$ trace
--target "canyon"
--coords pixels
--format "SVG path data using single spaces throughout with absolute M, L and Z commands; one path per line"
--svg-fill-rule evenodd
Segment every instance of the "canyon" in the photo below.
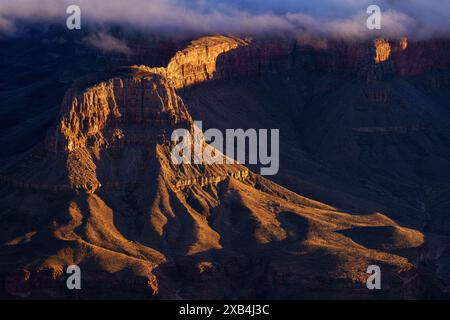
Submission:
M 169 58 L 166 66 L 138 65 L 118 68 L 114 75 L 87 85 L 79 82 L 65 92 L 55 122 L 46 130 L 44 138 L 29 149 L 2 159 L 0 170 L 0 221 L 4 230 L 0 236 L 0 296 L 10 298 L 150 298 L 154 299 L 311 298 L 410 298 L 445 296 L 448 223 L 446 219 L 450 152 L 447 120 L 450 112 L 444 102 L 448 96 L 449 42 L 418 43 L 405 39 L 382 39 L 361 43 L 327 42 L 326 46 L 315 47 L 290 38 L 260 39 L 242 39 L 232 36 L 207 36 L 195 40 Z M 170 159 L 171 133 L 180 127 L 193 133 L 195 120 L 201 120 L 209 128 L 280 128 L 280 172 L 270 180 L 257 174 L 258 165 L 226 164 L 174 164 Z M 83 275 L 83 290 L 79 293 L 69 292 L 64 285 L 64 268 L 71 264 L 80 265 Z M 368 291 L 365 284 L 369 264 L 379 264 L 383 273 L 383 291 L 378 293 Z M 439 271 L 430 271 L 429 265 L 438 266 Z

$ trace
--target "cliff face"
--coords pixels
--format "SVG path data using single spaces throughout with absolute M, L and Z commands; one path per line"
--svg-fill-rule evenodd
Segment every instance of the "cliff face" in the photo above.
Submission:
M 390 75 L 394 75 L 402 77 L 406 77 L 423 74 L 427 72 L 447 69 L 450 65 L 450 59 L 448 53 L 450 50 L 450 42 L 446 40 L 410 41 L 405 37 L 401 39 L 378 39 L 374 40 L 373 44 L 361 43 L 352 44 L 342 43 L 332 45 L 329 51 L 325 53 L 325 61 L 337 61 L 339 66 L 339 70 L 345 72 L 353 72 L 357 70 L 364 69 L 370 64 L 369 58 L 377 64 L 380 71 L 379 76 Z M 326 68 L 326 64 L 321 63 L 322 68 Z M 387 69 L 385 65 L 391 65 Z
M 73 89 L 66 94 L 62 105 L 61 120 L 54 133 L 50 132 L 45 142 L 47 151 L 66 154 L 66 165 L 70 187 L 76 190 L 80 189 L 92 193 L 101 186 L 97 176 L 97 166 L 94 162 L 100 158 L 102 150 L 133 144 L 144 146 L 151 146 L 171 140 L 165 132 L 170 132 L 176 126 L 185 126 L 192 121 L 183 103 L 173 87 L 169 85 L 166 79 L 156 74 L 147 74 L 124 78 L 115 78 L 98 84 L 77 95 Z
M 266 40 L 258 39 L 247 45 L 226 53 L 218 57 L 217 62 L 217 70 L 215 78 L 220 79 L 238 79 L 244 77 L 273 76 L 282 75 L 286 75 L 289 71 L 293 70 L 293 62 L 291 59 L 293 47 L 292 42 L 286 39 L 276 39 Z
M 444 41 L 408 42 L 407 38 L 392 40 L 379 38 L 371 42 L 359 42 L 327 41 L 322 46 L 314 46 L 288 38 L 243 40 L 237 38 L 221 36 L 211 36 L 194 41 L 185 49 L 177 52 L 166 67 L 151 68 L 144 66 L 136 67 L 149 72 L 160 74 L 170 82 L 173 87 L 177 89 L 184 88 L 207 81 L 216 80 L 227 80 L 245 77 L 272 76 L 288 76 L 304 70 L 329 73 L 352 74 L 369 83 L 379 81 L 395 75 L 405 77 L 420 74 L 433 70 L 442 70 L 450 66 L 450 59 L 447 54 L 450 44 Z M 441 78 L 436 77 L 435 83 L 443 82 Z
M 284 39 L 259 40 L 255 41 L 223 36 L 213 36 L 201 38 L 193 42 L 184 50 L 177 52 L 166 67 L 151 68 L 144 66 L 135 67 L 145 71 L 159 74 L 165 77 L 177 89 L 183 88 L 207 81 L 218 80 L 228 80 L 241 77 L 252 77 L 266 75 L 285 75 L 293 68 L 292 53 L 292 41 Z
M 165 68 L 152 68 L 148 70 L 162 75 L 169 80 L 174 88 L 183 88 L 198 83 L 213 79 L 218 77 L 217 62 L 220 55 L 243 46 L 247 46 L 249 42 L 238 38 L 219 36 L 212 36 L 198 39 L 192 42 L 187 48 L 176 53 Z
M 122 140 L 124 136 L 121 126 L 143 124 L 150 130 L 174 125 L 190 119 L 185 107 L 172 86 L 168 86 L 168 81 L 158 75 L 148 74 L 148 75 L 123 79 L 115 78 L 96 85 L 79 94 L 71 90 L 65 95 L 60 122 L 55 135 L 50 134 L 46 142 L 48 150 L 71 152 L 80 148 L 92 148 L 97 151 L 102 147 L 112 146 L 121 143 L 131 143 L 133 138 L 127 136 Z
M 376 53 L 374 58 L 375 62 L 376 63 L 380 63 L 385 61 L 389 59 L 391 54 L 391 46 L 389 42 L 387 40 L 383 39 L 377 39 L 374 41 L 374 45 Z

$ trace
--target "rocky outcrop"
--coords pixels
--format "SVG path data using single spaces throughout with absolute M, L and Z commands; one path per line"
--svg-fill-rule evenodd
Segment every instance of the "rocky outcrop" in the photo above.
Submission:
M 256 39 L 246 46 L 239 47 L 238 49 L 225 53 L 217 58 L 217 69 L 215 79 L 238 79 L 244 77 L 273 76 L 286 75 L 294 69 L 293 53 L 295 49 L 294 42 L 287 39 L 269 39 L 271 40 Z
M 305 67 L 319 71 L 346 73 L 355 73 L 361 78 L 369 81 L 374 81 L 395 75 L 404 77 L 422 74 L 430 71 L 443 70 L 447 69 L 450 65 L 450 59 L 448 53 L 450 50 L 450 42 L 445 40 L 410 41 L 405 37 L 398 39 L 376 39 L 372 42 L 351 42 L 329 41 L 324 48 L 297 48 L 294 60 L 301 64 L 304 60 Z
M 390 76 L 394 75 L 393 63 L 390 58 L 392 50 L 390 43 L 384 39 L 375 39 L 373 44 L 366 47 L 365 55 L 356 65 L 358 78 L 372 85 L 380 82 Z M 379 99 L 378 94 L 376 90 L 371 90 L 371 96 L 375 98 L 375 101 Z
M 137 69 L 159 74 L 166 78 L 176 89 L 185 88 L 202 82 L 214 80 L 228 80 L 243 77 L 252 77 L 264 75 L 285 75 L 294 68 L 293 53 L 295 48 L 291 40 L 284 39 L 256 40 L 242 39 L 226 36 L 209 36 L 192 42 L 189 47 L 177 53 L 170 61 L 167 67 L 160 67 L 152 68 L 144 66 L 133 66 Z
M 374 56 L 375 63 L 380 63 L 385 61 L 389 59 L 391 54 L 391 46 L 390 44 L 387 40 L 379 38 L 381 39 L 377 39 L 374 41 L 375 53 L 375 58 Z
M 56 192 L 71 190 L 94 193 L 102 187 L 117 188 L 132 183 L 132 179 L 122 178 L 99 178 L 99 172 L 112 170 L 98 167 L 105 150 L 122 150 L 130 145 L 155 150 L 158 145 L 165 145 L 166 153 L 170 144 L 170 135 L 173 130 L 181 127 L 192 129 L 192 120 L 185 106 L 175 90 L 193 84 L 213 79 L 217 75 L 216 66 L 218 56 L 238 47 L 248 45 L 246 41 L 230 37 L 216 36 L 203 38 L 193 42 L 188 48 L 177 53 L 166 68 L 132 67 L 121 75 L 84 89 L 72 88 L 65 94 L 62 104 L 59 123 L 56 128 L 48 133 L 44 145 L 50 156 L 42 155 L 46 162 L 57 162 L 64 173 L 57 177 L 50 174 L 55 184 L 45 182 L 40 178 L 24 178 L 31 175 L 24 170 L 12 169 L 14 173 L 24 172 L 13 177 L 6 175 L 2 178 L 4 183 L 21 188 L 33 190 L 52 190 Z M 61 178 L 67 179 L 67 184 L 61 184 Z M 29 160 L 30 164 L 36 156 L 32 155 Z M 38 150 L 35 154 L 43 153 Z
M 248 41 L 233 37 L 221 36 L 211 36 L 209 37 L 204 37 L 194 41 L 185 49 L 176 53 L 165 68 L 149 68 L 148 71 L 154 72 L 160 74 L 170 81 L 173 87 L 180 89 L 188 86 L 217 78 L 218 73 L 217 69 L 217 61 L 220 55 L 240 47 L 249 45 Z
M 206 176 L 192 177 L 194 178 L 180 180 L 176 182 L 176 188 L 182 189 L 190 187 L 194 185 L 199 185 L 202 187 L 210 185 L 216 185 L 228 179 L 235 179 L 241 181 L 249 177 L 249 170 L 237 170 L 239 171 L 229 173 L 225 175 L 219 176 L 221 175 L 215 176 Z
M 443 69 L 450 65 L 450 60 L 445 54 L 448 50 L 449 43 L 445 41 L 411 42 L 405 37 L 398 39 L 387 39 L 379 38 L 372 41 L 349 42 L 332 40 L 326 40 L 321 46 L 316 46 L 297 40 L 289 38 L 278 38 L 245 40 L 227 36 L 209 36 L 192 42 L 190 46 L 176 53 L 166 67 L 158 67 L 134 66 L 138 69 L 162 75 L 177 89 L 184 88 L 206 81 L 217 80 L 227 80 L 245 77 L 268 76 L 288 76 L 303 69 L 331 73 L 346 73 L 355 74 L 361 79 L 368 82 L 378 81 L 394 75 L 407 76 L 426 72 L 435 69 Z
M 156 74 L 147 74 L 128 78 L 115 78 L 98 84 L 78 94 L 73 88 L 65 95 L 62 105 L 61 119 L 55 134 L 50 134 L 46 142 L 47 150 L 69 152 L 82 148 L 91 148 L 98 152 L 99 148 L 125 143 L 136 143 L 135 134 L 125 135 L 121 126 L 137 124 L 143 124 L 148 130 L 177 124 L 188 120 L 189 116 L 181 100 L 176 94 L 173 87 L 169 85 L 167 80 Z
M 83 190 L 90 193 L 95 192 L 103 184 L 98 180 L 96 163 L 103 149 L 121 147 L 127 145 L 138 145 L 150 147 L 170 140 L 170 136 L 164 134 L 165 130 L 172 127 L 185 125 L 191 121 L 183 102 L 166 79 L 156 74 L 147 73 L 134 75 L 126 78 L 114 78 L 98 84 L 85 90 L 81 93 L 76 93 L 74 89 L 70 90 L 64 98 L 60 122 L 55 131 L 49 134 L 46 141 L 46 148 L 50 151 L 67 155 L 66 164 L 68 180 L 71 187 L 75 190 Z

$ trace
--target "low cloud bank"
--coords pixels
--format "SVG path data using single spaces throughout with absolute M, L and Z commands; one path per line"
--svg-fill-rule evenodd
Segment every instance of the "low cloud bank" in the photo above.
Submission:
M 132 50 L 128 47 L 127 43 L 120 39 L 116 38 L 109 34 L 102 32 L 97 32 L 99 33 L 92 34 L 83 39 L 83 42 L 103 52 L 108 53 L 119 53 L 123 54 L 127 56 L 131 56 L 133 54 Z
M 304 32 L 319 36 L 357 39 L 374 36 L 399 37 L 405 35 L 412 38 L 448 37 L 450 33 L 450 1 L 436 0 L 410 0 L 406 1 L 394 0 L 283 0 L 278 1 L 268 0 L 110 0 L 38 0 L 0 0 L 0 33 L 13 32 L 18 21 L 52 21 L 64 23 L 67 16 L 66 9 L 70 4 L 78 4 L 81 8 L 83 21 L 90 21 L 100 23 L 122 23 L 141 28 L 156 30 L 178 29 L 212 33 L 218 32 L 257 33 L 274 31 L 289 32 Z M 367 7 L 372 4 L 377 4 L 382 10 L 381 30 L 375 31 L 366 29 Z

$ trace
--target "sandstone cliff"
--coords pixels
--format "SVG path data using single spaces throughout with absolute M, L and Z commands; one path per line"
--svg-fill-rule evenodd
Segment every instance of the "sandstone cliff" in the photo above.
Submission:
M 348 42 L 328 40 L 319 46 L 289 38 L 251 39 L 244 40 L 228 36 L 210 36 L 194 41 L 185 49 L 178 52 L 170 61 L 167 67 L 157 67 L 135 66 L 135 68 L 162 75 L 177 89 L 183 88 L 206 81 L 215 80 L 227 80 L 245 77 L 274 76 L 289 76 L 297 73 L 304 69 L 312 71 L 353 74 L 367 82 L 379 81 L 396 74 L 404 77 L 423 73 L 434 70 L 442 70 L 450 65 L 450 60 L 447 55 L 449 43 L 445 41 L 408 42 L 406 37 L 399 39 L 376 39 L 372 41 L 360 42 Z
M 71 90 L 66 95 L 62 104 L 63 108 L 60 122 L 56 135 L 50 135 L 47 141 L 47 149 L 56 151 L 60 150 L 70 152 L 80 148 L 92 148 L 97 151 L 102 147 L 106 147 L 120 143 L 124 135 L 119 127 L 124 124 L 142 124 L 150 130 L 166 126 L 171 126 L 190 119 L 186 109 L 181 100 L 176 94 L 173 87 L 168 85 L 168 81 L 164 78 L 153 74 L 123 79 L 115 78 L 96 85 L 79 94 Z M 131 143 L 133 138 L 126 136 L 122 143 Z
M 146 70 L 163 75 L 176 88 L 183 88 L 191 85 L 220 77 L 220 73 L 217 69 L 217 62 L 220 56 L 225 53 L 233 50 L 242 46 L 246 46 L 250 43 L 248 41 L 233 37 L 219 36 L 210 36 L 201 38 L 192 42 L 187 48 L 176 53 L 165 68 L 149 68 Z

